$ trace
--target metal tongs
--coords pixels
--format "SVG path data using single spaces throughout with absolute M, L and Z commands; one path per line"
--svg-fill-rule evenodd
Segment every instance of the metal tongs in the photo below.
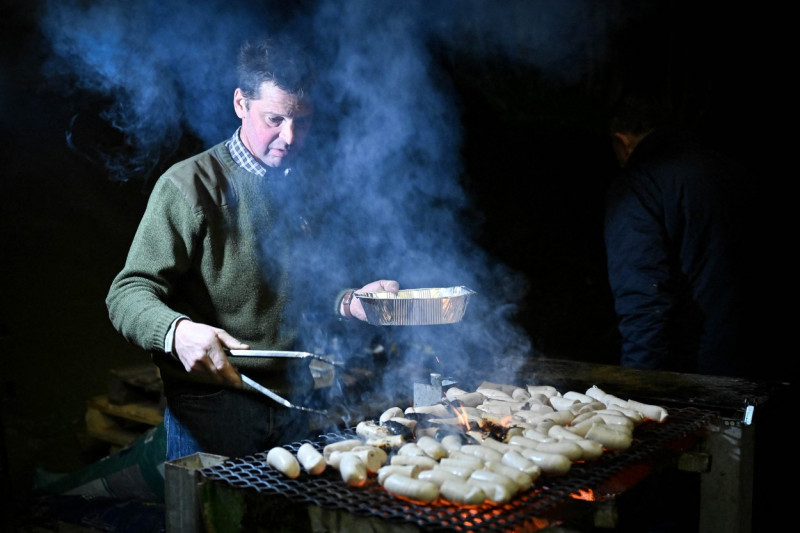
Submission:
M 311 353 L 305 352 L 279 351 L 257 350 L 226 350 L 229 356 L 242 357 L 267 358 L 285 358 L 302 360 L 309 359 L 318 360 L 334 366 L 342 366 L 341 364 Z M 329 415 L 328 411 L 315 409 L 294 404 L 251 378 L 240 372 L 239 373 L 244 384 L 260 393 L 265 395 L 274 401 L 286 407 L 327 416 Z

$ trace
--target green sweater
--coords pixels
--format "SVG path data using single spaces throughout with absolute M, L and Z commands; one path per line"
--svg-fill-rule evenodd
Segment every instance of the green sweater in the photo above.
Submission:
M 289 293 L 287 272 L 283 266 L 281 247 L 264 238 L 273 220 L 273 206 L 264 187 L 264 179 L 241 169 L 232 159 L 223 142 L 204 152 L 172 166 L 156 183 L 132 244 L 124 267 L 112 282 L 106 301 L 112 324 L 130 342 L 152 352 L 162 370 L 171 366 L 173 371 L 162 373 L 167 391 L 173 380 L 187 381 L 188 373 L 175 371 L 175 361 L 163 355 L 165 338 L 171 323 L 179 316 L 186 315 L 193 321 L 219 327 L 255 349 L 281 350 L 292 349 L 292 332 L 281 330 L 280 323 Z M 287 389 L 280 363 L 260 360 L 258 366 L 261 382 L 279 392 Z M 268 263 L 269 276 L 265 282 L 265 267 Z

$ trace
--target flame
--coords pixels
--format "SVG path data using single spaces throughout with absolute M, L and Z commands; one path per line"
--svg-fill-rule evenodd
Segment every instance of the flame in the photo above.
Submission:
M 464 405 L 463 405 L 455 409 L 455 413 L 460 425 L 464 426 L 466 430 L 469 430 L 470 428 L 469 418 Z
M 595 496 L 593 490 L 589 489 L 579 489 L 578 493 L 571 493 L 570 496 L 574 499 L 582 500 L 587 501 L 595 501 Z

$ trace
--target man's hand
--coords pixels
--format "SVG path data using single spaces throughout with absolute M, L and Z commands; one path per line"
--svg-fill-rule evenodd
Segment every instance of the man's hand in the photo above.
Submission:
M 397 294 L 399 290 L 399 283 L 394 280 L 379 280 L 369 283 L 356 291 L 357 292 L 379 292 L 386 291 Z M 350 312 L 353 317 L 363 321 L 367 320 L 365 311 L 359 299 L 354 297 L 350 304 Z
M 237 387 L 241 387 L 241 378 L 236 370 L 230 363 L 223 349 L 248 349 L 249 345 L 243 344 L 224 330 L 184 319 L 176 325 L 173 351 L 188 372 L 199 374 L 210 378 L 217 382 L 231 384 Z

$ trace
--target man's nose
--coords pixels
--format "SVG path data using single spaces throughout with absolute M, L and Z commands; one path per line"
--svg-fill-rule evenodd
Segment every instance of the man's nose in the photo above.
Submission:
M 294 136 L 295 134 L 293 121 L 287 119 L 281 127 L 281 131 L 279 137 L 283 140 L 290 146 L 293 142 Z

